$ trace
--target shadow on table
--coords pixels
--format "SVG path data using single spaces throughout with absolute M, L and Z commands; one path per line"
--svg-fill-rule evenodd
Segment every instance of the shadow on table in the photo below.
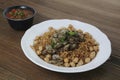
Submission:
M 36 13 L 36 16 L 35 14 L 33 25 L 44 21 L 47 20 L 52 19 L 50 18 L 49 18 L 43 15 Z
M 56 73 L 55 76 L 59 76 L 60 80 L 100 80 L 104 77 L 102 76 L 105 76 L 106 71 L 102 66 L 100 67 L 99 67 L 93 70 L 85 72 L 79 73 L 60 73 L 54 72 Z M 57 78 L 56 77 L 56 79 L 57 79 Z

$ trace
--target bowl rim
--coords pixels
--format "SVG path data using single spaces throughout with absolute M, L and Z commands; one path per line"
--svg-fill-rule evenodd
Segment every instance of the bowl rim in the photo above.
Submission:
M 111 43 L 108 37 L 108 36 L 95 26 L 87 23 L 76 20 L 66 19 L 53 19 L 51 20 L 47 20 L 42 22 L 35 25 L 32 26 L 34 27 L 32 27 L 26 31 L 21 40 L 21 47 L 23 51 L 25 56 L 31 61 L 35 64 L 41 67 L 52 71 L 64 73 L 73 73 L 84 72 L 89 71 L 95 69 L 105 63 L 109 58 L 111 54 L 112 49 L 111 48 Z M 103 60 L 101 61 L 103 62 L 97 63 L 98 64 L 94 66 L 87 69 L 79 70 L 81 68 L 77 67 L 70 67 L 70 68 L 68 67 L 63 67 L 57 68 L 58 67 L 57 65 L 56 68 L 54 67 L 52 67 L 56 65 L 53 65 L 48 63 L 46 64 L 50 64 L 48 66 L 46 65 L 44 64 L 46 63 L 40 64 L 37 62 L 33 60 L 35 59 L 31 58 L 30 57 L 27 53 L 25 49 L 26 48 L 28 47 L 23 45 L 27 42 L 23 41 L 24 39 L 25 41 L 25 37 L 26 37 L 28 33 L 32 31 L 32 29 L 36 29 L 34 28 L 38 27 L 38 25 L 46 22 L 53 21 L 63 21 L 61 20 L 65 21 L 63 20 L 70 21 L 75 21 L 80 22 L 84 24 L 88 25 L 92 27 L 92 26 L 99 31 L 101 31 L 99 32 L 103 34 L 101 35 L 105 35 L 104 36 L 107 40 L 109 42 L 106 42 L 110 44 L 108 45 L 110 49 L 108 54 L 107 58 L 106 58 Z M 65 69 L 67 69 L 68 68 L 69 71 L 67 71 Z M 66 71 L 62 71 L 64 70 L 65 70 Z M 75 72 L 74 70 L 75 68 Z
M 9 20 L 16 21 L 23 21 L 33 18 L 36 14 L 36 10 L 32 7 L 25 5 L 16 5 L 14 6 L 10 6 L 4 9 L 3 13 L 3 17 Z M 23 6 L 27 8 L 29 8 L 33 10 L 32 13 L 33 11 L 33 15 L 30 17 L 23 19 L 12 19 L 7 17 L 5 13 L 11 8 L 12 9 L 14 9 L 14 7 L 20 7 Z

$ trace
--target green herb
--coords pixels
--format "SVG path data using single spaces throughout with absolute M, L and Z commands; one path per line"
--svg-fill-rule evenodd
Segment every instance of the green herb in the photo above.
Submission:
M 52 48 L 56 47 L 55 46 L 55 44 L 52 40 L 51 43 Z
M 19 12 L 20 16 L 24 16 L 24 13 L 23 12 Z
M 71 36 L 77 35 L 76 34 L 76 32 L 72 31 L 70 31 L 67 33 Z
M 63 37 L 59 39 L 61 40 L 59 41 L 64 42 L 66 37 Z

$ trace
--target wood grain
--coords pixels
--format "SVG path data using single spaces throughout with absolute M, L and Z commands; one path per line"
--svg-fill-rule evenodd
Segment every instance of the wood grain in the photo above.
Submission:
M 119 38 L 120 32 L 120 0 L 0 0 L 0 80 L 120 80 L 120 45 L 120 36 Z M 34 64 L 26 58 L 24 54 L 21 49 L 20 44 L 21 38 L 23 35 L 25 31 L 16 31 L 12 29 L 2 15 L 3 10 L 8 7 L 15 5 L 27 5 L 32 7 L 36 9 L 37 13 L 34 19 L 34 24 L 50 19 L 65 19 L 63 18 L 79 20 L 90 24 L 94 25 L 104 32 L 108 36 L 111 41 L 112 45 L 112 54 L 109 60 L 101 66 L 96 69 L 87 72 L 81 73 L 71 74 L 59 73 L 50 71 L 42 68 Z

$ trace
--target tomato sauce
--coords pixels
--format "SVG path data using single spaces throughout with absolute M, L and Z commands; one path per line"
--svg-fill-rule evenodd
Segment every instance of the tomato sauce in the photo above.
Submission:
M 8 18 L 15 19 L 25 19 L 31 17 L 33 14 L 33 12 L 29 10 L 25 9 L 13 9 L 6 14 L 6 15 Z

